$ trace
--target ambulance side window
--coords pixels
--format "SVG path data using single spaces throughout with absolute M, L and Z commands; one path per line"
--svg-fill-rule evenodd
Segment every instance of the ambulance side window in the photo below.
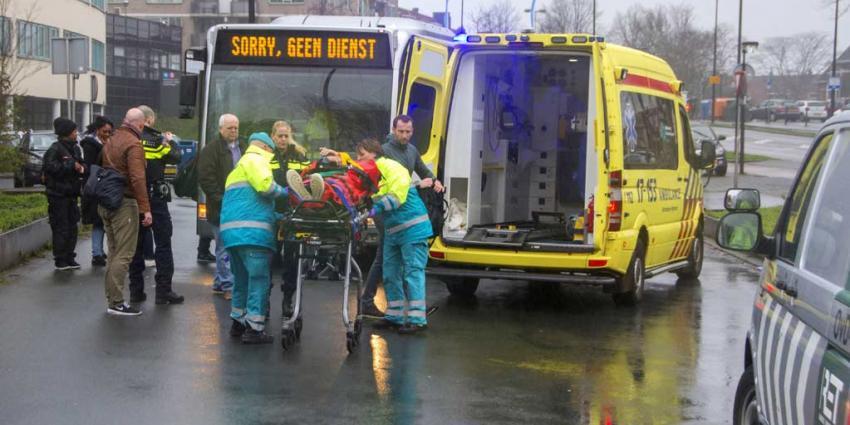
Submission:
M 682 125 L 682 134 L 684 139 L 682 144 L 684 151 L 684 156 L 687 162 L 693 167 L 698 168 L 699 164 L 695 149 L 695 144 L 687 113 L 683 106 L 679 106 L 679 118 Z
M 801 172 L 797 183 L 793 190 L 791 197 L 788 201 L 790 205 L 786 206 L 787 211 L 782 220 L 777 226 L 777 233 L 779 241 L 779 257 L 793 264 L 797 262 L 797 254 L 804 228 L 805 221 L 808 214 L 809 206 L 814 195 L 816 185 L 828 151 L 834 136 L 830 133 L 815 142 L 815 147 L 810 157 Z
M 630 92 L 621 92 L 624 164 L 626 169 L 676 169 L 678 164 L 678 141 L 677 137 L 674 101 L 668 100 L 654 96 Z
M 421 155 L 428 151 L 430 143 L 434 112 L 434 107 L 436 96 L 436 89 L 426 85 L 418 83 L 412 83 L 410 91 L 407 114 L 413 118 L 414 131 L 411 142 L 416 146 Z

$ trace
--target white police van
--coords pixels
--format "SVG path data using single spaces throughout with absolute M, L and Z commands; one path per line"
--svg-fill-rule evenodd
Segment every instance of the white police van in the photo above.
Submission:
M 735 424 L 850 424 L 850 285 L 850 121 L 850 115 L 839 115 L 827 122 L 814 141 L 788 196 L 773 235 L 762 235 L 761 218 L 755 211 L 759 206 L 758 192 L 750 189 L 730 189 L 726 195 L 726 208 L 731 211 L 718 225 L 717 240 L 723 248 L 756 252 L 766 256 L 745 349 L 745 371 L 738 384 L 733 417 Z

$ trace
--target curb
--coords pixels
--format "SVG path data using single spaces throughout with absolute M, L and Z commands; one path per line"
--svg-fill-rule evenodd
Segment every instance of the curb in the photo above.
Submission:
M 713 248 L 726 254 L 756 267 L 762 266 L 763 258 L 757 255 L 729 250 L 723 248 L 716 244 L 715 239 L 719 220 L 704 214 L 704 240 L 710 243 Z
M 47 218 L 42 218 L 25 225 L 0 234 L 0 270 L 4 270 L 16 265 L 34 253 L 38 252 L 47 245 L 50 240 L 52 235 L 49 223 Z
M 746 129 L 750 130 L 776 134 L 803 137 L 813 137 L 818 134 L 818 129 L 809 130 L 793 129 L 784 129 L 758 125 L 746 124 Z M 734 124 L 730 123 L 715 121 L 715 123 L 710 125 L 715 127 L 734 128 Z

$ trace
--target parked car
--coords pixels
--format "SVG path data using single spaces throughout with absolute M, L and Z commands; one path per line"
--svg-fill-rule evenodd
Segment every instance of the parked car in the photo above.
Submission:
M 744 371 L 739 381 L 735 397 L 733 417 L 734 424 L 824 423 L 829 424 L 848 423 L 850 408 L 850 295 L 850 197 L 846 196 L 850 172 L 850 116 L 842 114 L 828 120 L 813 142 L 793 184 L 774 230 L 768 236 L 762 233 L 758 191 L 751 189 L 731 189 L 726 193 L 725 208 L 731 212 L 719 222 L 716 238 L 719 245 L 728 249 L 755 252 L 766 256 L 755 298 L 752 319 L 744 348 Z
M 815 119 L 823 122 L 827 120 L 829 103 L 825 101 L 807 100 L 802 101 L 798 101 L 797 105 L 801 112 L 802 120 L 811 120 Z
M 56 137 L 53 131 L 44 130 L 42 131 L 30 131 L 23 134 L 18 145 L 19 152 L 23 160 L 23 164 L 14 174 L 14 187 L 29 187 L 37 184 L 41 184 L 42 160 L 45 153 L 52 143 L 56 141 Z
M 716 156 L 712 174 L 719 176 L 725 176 L 727 172 L 727 160 L 725 156 L 725 149 L 720 142 L 721 141 L 727 138 L 723 135 L 717 135 L 712 128 L 706 125 L 693 122 L 691 127 L 693 139 L 698 155 L 702 145 L 702 142 L 707 141 L 714 143 L 715 147 Z
M 749 119 L 759 119 L 768 122 L 779 120 L 795 121 L 800 119 L 800 110 L 796 103 L 792 101 L 781 99 L 768 99 L 749 110 Z

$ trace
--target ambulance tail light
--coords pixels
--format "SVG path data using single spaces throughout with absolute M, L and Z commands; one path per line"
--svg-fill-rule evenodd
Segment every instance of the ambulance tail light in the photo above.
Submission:
M 202 203 L 201 202 L 198 206 L 197 212 L 199 220 L 200 219 L 204 219 L 204 221 L 207 217 L 207 209 L 206 204 Z
M 621 227 L 622 217 L 622 171 L 612 171 L 609 175 L 609 180 L 610 198 L 608 208 L 608 231 L 619 231 Z
M 594 230 L 594 196 L 591 196 L 587 205 L 586 210 L 586 217 L 584 225 L 585 229 L 585 235 L 593 234 Z

